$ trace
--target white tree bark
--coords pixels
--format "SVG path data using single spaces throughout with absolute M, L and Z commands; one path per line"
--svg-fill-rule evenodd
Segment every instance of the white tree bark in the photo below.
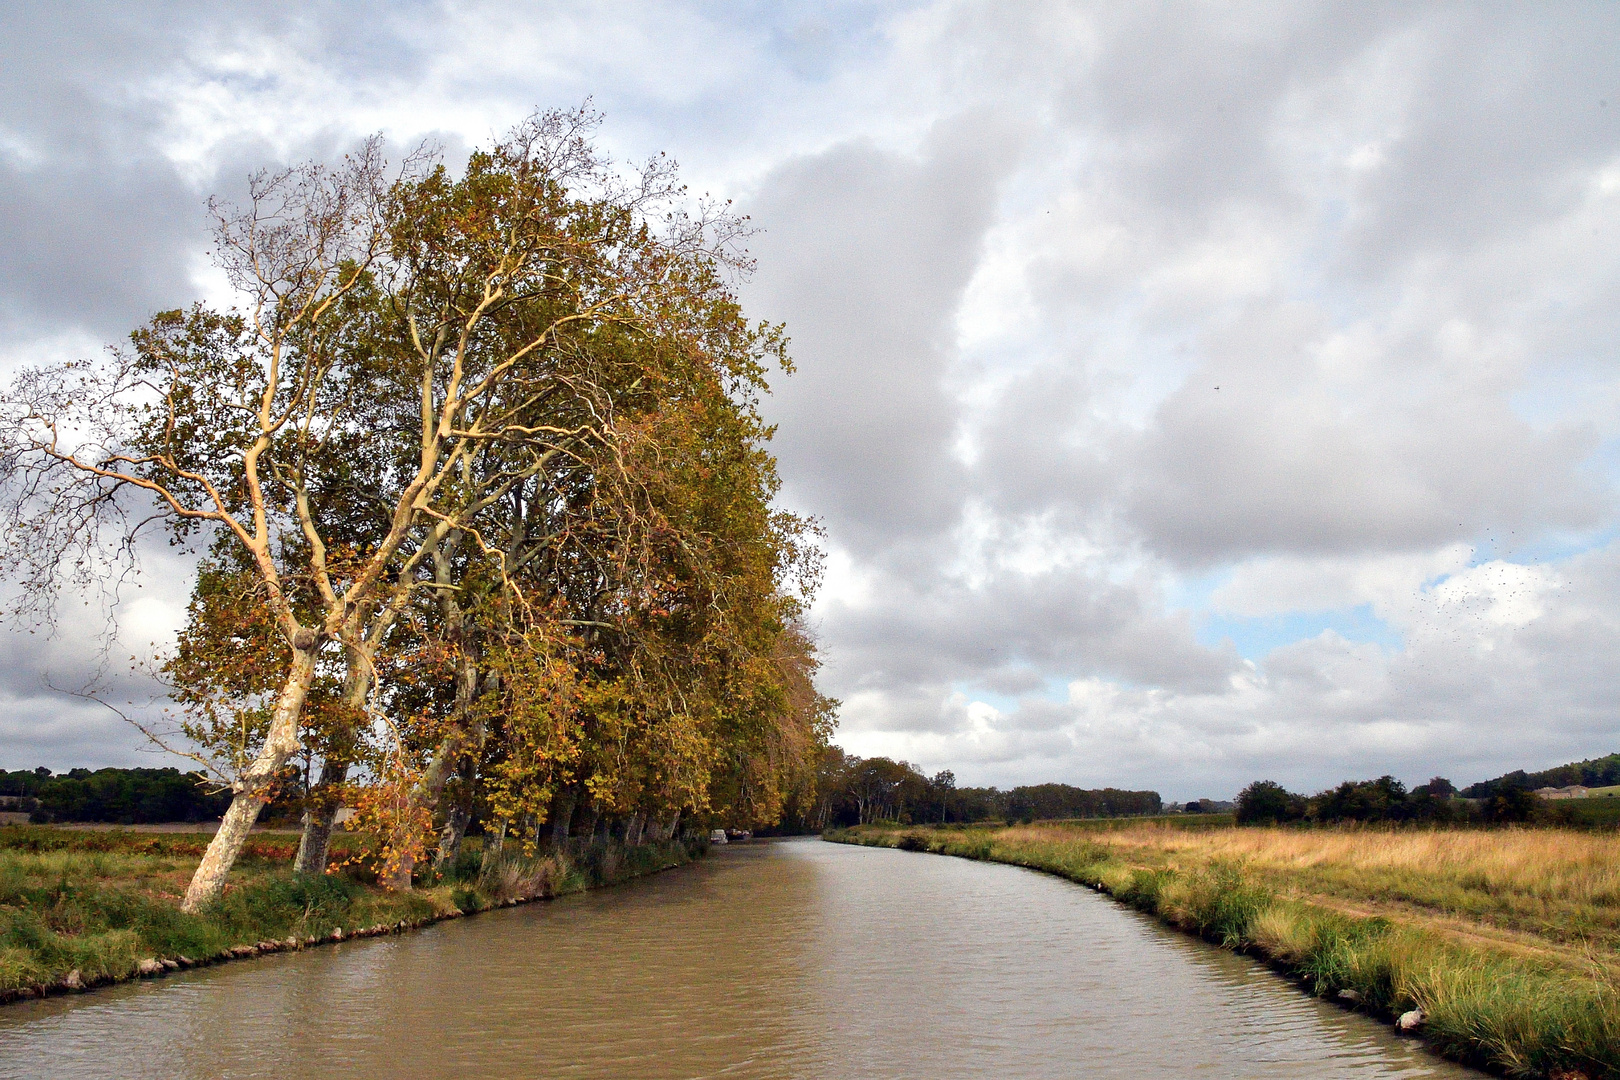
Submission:
M 260 811 L 266 805 L 268 784 L 299 748 L 298 727 L 304 701 L 313 679 L 317 652 L 316 643 L 310 639 L 305 648 L 295 648 L 287 681 L 279 695 L 267 737 L 257 757 L 235 783 L 233 800 L 193 877 L 180 909 L 192 914 L 221 894 L 229 871 L 234 864 Z M 310 631 L 300 631 L 300 645 L 305 635 L 312 639 Z

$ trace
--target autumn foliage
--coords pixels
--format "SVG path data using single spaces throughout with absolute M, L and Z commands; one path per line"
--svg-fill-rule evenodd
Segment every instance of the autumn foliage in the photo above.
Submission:
M 595 116 L 582 110 L 536 114 L 454 173 L 426 149 L 390 167 L 375 140 L 334 168 L 315 164 L 254 178 L 247 205 L 214 204 L 218 260 L 242 299 L 237 309 L 161 312 L 105 360 L 24 371 L 2 401 L 10 535 L 33 610 L 45 612 L 58 585 L 124 567 L 156 524 L 203 554 L 185 629 L 163 665 L 177 711 L 150 735 L 194 756 L 234 798 L 186 899 L 188 909 L 214 898 L 261 807 L 292 783 L 306 805 L 298 869 L 324 870 L 338 809 L 348 806 L 381 880 L 397 888 L 454 855 L 469 827 L 530 849 L 613 833 L 629 844 L 713 819 L 748 827 L 777 821 L 796 786 L 812 783 L 833 705 L 814 690 L 815 650 L 801 618 L 820 569 L 813 525 L 773 506 L 778 481 L 758 403 L 771 370 L 789 371 L 783 328 L 746 320 L 733 288 L 750 266 L 740 246 L 747 225 L 727 209 L 690 200 L 667 158 L 621 169 L 594 148 Z

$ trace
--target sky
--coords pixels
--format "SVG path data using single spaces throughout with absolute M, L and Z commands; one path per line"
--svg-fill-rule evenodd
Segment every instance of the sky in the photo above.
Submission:
M 1152 787 L 1169 799 L 1227 796 L 1263 777 L 1309 793 L 1350 777 L 1471 780 L 1620 751 L 1620 7 L 1614 4 L 465 2 L 449 3 L 19 4 L 0 9 L 0 370 L 96 354 L 160 309 L 230 299 L 208 257 L 205 199 L 242 192 L 251 171 L 340 154 L 379 131 L 396 156 L 429 139 L 454 157 L 498 137 L 532 110 L 591 102 L 604 114 L 600 145 L 623 162 L 668 151 L 691 186 L 750 215 L 757 268 L 741 291 L 749 315 L 786 322 L 797 367 L 769 399 L 786 505 L 823 523 L 828 570 L 812 615 L 845 749 L 954 771 L 961 784 Z M 119 702 L 156 693 L 126 662 L 159 654 L 183 618 L 190 563 L 158 545 L 118 604 L 115 646 L 99 647 L 100 607 L 68 602 L 56 628 L 14 627 L 0 635 L 0 767 L 154 764 L 138 733 L 102 705 L 63 693 L 100 669 Z

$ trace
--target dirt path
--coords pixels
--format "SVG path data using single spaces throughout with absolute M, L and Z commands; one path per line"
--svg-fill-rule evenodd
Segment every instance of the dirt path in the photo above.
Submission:
M 1620 978 L 1620 955 L 1587 943 L 1571 944 L 1556 942 L 1530 932 L 1513 930 L 1437 912 L 1417 905 L 1396 902 L 1348 901 L 1341 898 L 1300 891 L 1289 891 L 1285 896 L 1354 917 L 1384 917 L 1397 924 L 1409 925 L 1445 936 L 1471 947 L 1485 947 L 1533 959 L 1549 960 L 1588 974 L 1602 969 Z

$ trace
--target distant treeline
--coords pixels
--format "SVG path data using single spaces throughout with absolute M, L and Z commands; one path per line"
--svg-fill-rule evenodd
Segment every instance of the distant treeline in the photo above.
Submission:
M 1273 781 L 1258 781 L 1248 786 L 1238 796 L 1234 813 L 1239 823 L 1283 823 L 1305 821 L 1322 823 L 1361 822 L 1365 823 L 1410 822 L 1445 824 L 1472 822 L 1524 822 L 1534 817 L 1540 801 L 1528 787 L 1506 787 L 1475 803 L 1454 797 L 1458 792 L 1449 780 L 1438 776 L 1408 792 L 1403 783 L 1387 775 L 1374 780 L 1350 781 L 1312 796 L 1292 793 Z
M 1151 791 L 1130 791 L 1111 788 L 1096 790 L 1082 789 L 1063 784 L 1050 783 L 1015 788 L 1008 792 L 1004 817 L 1010 820 L 1135 816 L 1157 814 L 1163 809 L 1159 793 Z
M 206 786 L 198 774 L 185 774 L 172 767 L 156 769 L 76 769 L 54 776 L 48 768 L 0 773 L 0 796 L 9 796 L 18 809 L 28 810 L 34 822 L 103 822 L 123 824 L 208 821 L 219 818 L 229 805 L 230 795 Z
M 1564 765 L 1533 773 L 1517 770 L 1496 778 L 1480 782 L 1463 789 L 1462 794 L 1469 798 L 1487 799 L 1506 789 L 1534 790 L 1547 787 L 1559 788 L 1574 785 L 1593 787 L 1620 785 L 1620 753 Z
M 820 763 L 812 802 L 796 800 L 788 809 L 780 832 L 801 832 L 887 820 L 905 823 L 969 823 L 987 820 L 1026 821 L 1083 817 L 1108 817 L 1159 813 L 1163 805 L 1157 791 L 1090 790 L 1054 783 L 1018 787 L 1005 791 L 992 787 L 958 787 L 951 770 L 927 776 L 911 763 L 882 757 L 860 758 L 829 746 Z
M 1163 809 L 1159 794 L 1153 791 L 1089 790 L 1055 782 L 1010 789 L 957 787 L 951 771 L 926 776 L 912 764 L 883 757 L 859 758 L 832 746 L 820 761 L 813 802 L 801 796 L 790 805 L 782 828 L 770 831 L 803 832 L 876 821 L 968 823 L 987 820 L 1028 821 L 1049 819 L 1157 814 Z M 209 821 L 219 818 L 229 805 L 229 793 L 218 793 L 198 776 L 174 769 L 75 769 L 60 775 L 41 767 L 31 771 L 0 772 L 0 793 L 12 809 L 30 811 L 33 822 L 103 822 L 124 824 Z M 265 820 L 295 815 L 302 786 L 289 774 L 276 801 L 265 812 Z

